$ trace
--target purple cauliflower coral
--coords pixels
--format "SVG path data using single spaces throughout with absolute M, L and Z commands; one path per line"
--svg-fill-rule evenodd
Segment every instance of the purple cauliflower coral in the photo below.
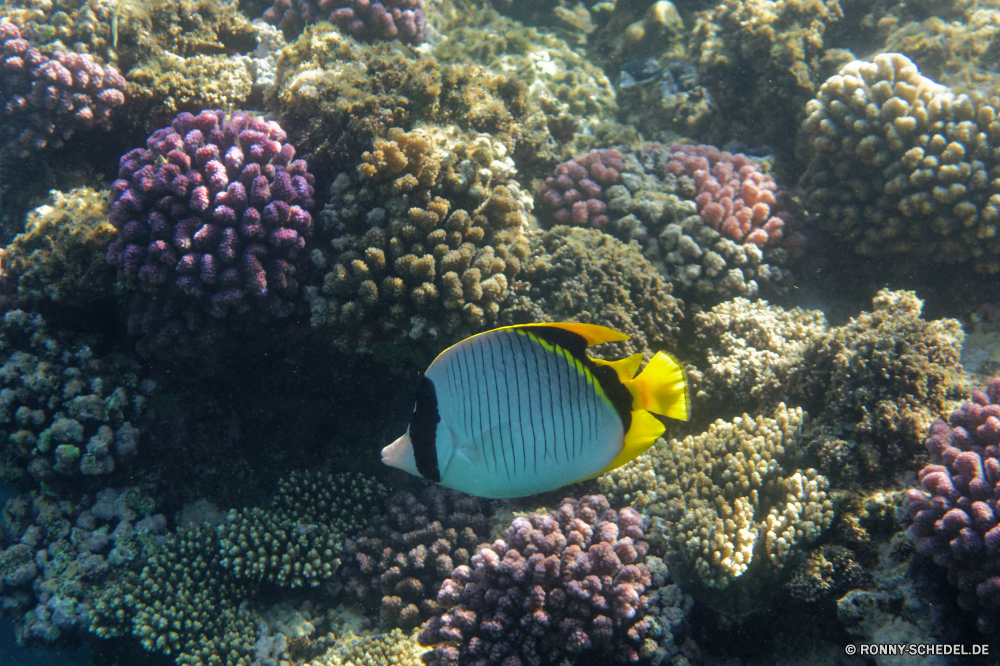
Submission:
M 313 205 L 313 179 L 304 160 L 293 160 L 295 151 L 278 123 L 235 112 L 227 119 L 222 111 L 202 111 L 198 116 L 181 112 L 170 126 L 156 131 L 147 139 L 147 147 L 132 150 L 121 158 L 118 179 L 113 183 L 110 221 L 120 232 L 108 248 L 108 261 L 119 268 L 119 278 L 138 290 L 129 319 L 130 334 L 153 336 L 158 347 L 180 336 L 204 329 L 204 319 L 217 320 L 254 310 L 281 318 L 291 314 L 298 285 L 294 276 L 313 225 L 309 210 Z
M 427 26 L 421 0 L 282 0 L 276 0 L 273 6 L 264 12 L 263 19 L 285 30 L 293 31 L 308 23 L 326 20 L 358 39 L 364 41 L 388 40 L 397 39 L 405 44 L 417 45 L 427 41 Z
M 997 520 L 1000 498 L 1000 377 L 991 381 L 986 391 L 973 391 L 973 400 L 952 413 L 946 421 L 939 419 L 932 424 L 926 446 L 932 457 L 932 463 L 919 472 L 921 489 L 910 489 L 908 496 L 910 513 L 914 520 L 909 532 L 919 552 L 931 557 L 934 562 L 947 568 L 949 580 L 959 588 L 959 605 L 968 610 L 979 610 L 979 629 L 985 633 L 995 632 L 1000 623 L 1000 527 Z
M 602 229 L 607 225 L 608 218 L 606 214 L 605 189 L 618 183 L 624 167 L 622 155 L 617 149 L 594 149 L 584 155 L 562 163 L 556 169 L 554 175 L 547 178 L 542 193 L 543 208 L 549 211 L 557 224 L 592 227 Z
M 467 666 L 539 666 L 560 661 L 567 654 L 590 663 L 635 662 L 649 626 L 645 616 L 648 603 L 644 593 L 650 582 L 650 571 L 641 561 L 649 546 L 643 541 L 642 518 L 632 507 L 614 512 L 602 494 L 576 500 L 566 498 L 558 509 L 547 514 L 537 513 L 515 519 L 500 540 L 481 546 L 469 565 L 458 566 L 438 591 L 438 604 L 447 611 L 429 620 L 419 634 L 419 644 L 435 647 L 423 660 L 437 666 L 460 664 Z
M 41 53 L 22 37 L 18 27 L 11 22 L 0 22 L 0 94 L 4 118 L 0 126 L 0 139 L 3 143 L 3 151 L 23 154 L 48 147 L 59 148 L 78 129 L 102 128 L 109 129 L 111 111 L 124 103 L 125 80 L 115 68 L 101 66 L 91 55 L 57 51 L 50 57 Z

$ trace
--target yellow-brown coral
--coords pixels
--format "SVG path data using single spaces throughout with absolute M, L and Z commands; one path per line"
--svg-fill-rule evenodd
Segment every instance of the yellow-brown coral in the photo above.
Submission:
M 776 567 L 781 567 L 795 546 L 814 540 L 833 520 L 833 507 L 826 495 L 827 479 L 812 469 L 792 471 L 799 447 L 800 430 L 807 417 L 800 408 L 789 409 L 781 402 L 771 417 L 743 415 L 730 422 L 716 420 L 704 434 L 666 442 L 660 440 L 651 450 L 630 463 L 601 477 L 598 481 L 605 495 L 630 503 L 652 517 L 652 527 L 649 533 L 650 543 L 665 549 L 692 568 L 700 580 L 711 587 L 724 587 L 747 571 L 757 554 Z
M 107 245 L 117 232 L 107 220 L 109 205 L 107 193 L 82 186 L 67 193 L 52 190 L 48 203 L 29 212 L 24 233 L 17 235 L 6 249 L 5 278 L 16 281 L 19 299 L 32 303 L 43 298 L 66 304 L 83 304 L 109 296 L 114 276 L 105 259 Z

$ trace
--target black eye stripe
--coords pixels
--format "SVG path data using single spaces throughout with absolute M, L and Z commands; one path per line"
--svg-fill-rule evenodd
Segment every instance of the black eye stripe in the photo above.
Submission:
M 437 457 L 436 442 L 436 428 L 441 419 L 438 410 L 436 391 L 433 382 L 424 375 L 421 379 L 416 398 L 414 412 L 411 418 L 409 429 L 410 438 L 417 470 L 424 478 L 436 482 L 441 480 Z

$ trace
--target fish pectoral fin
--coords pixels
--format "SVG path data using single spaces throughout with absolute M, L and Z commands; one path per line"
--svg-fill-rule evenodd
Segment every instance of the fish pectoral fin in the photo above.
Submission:
M 463 456 L 474 466 L 482 465 L 493 466 L 494 453 L 499 464 L 503 466 L 503 453 L 501 449 L 503 442 L 501 435 L 502 430 L 508 427 L 508 423 L 496 426 L 474 438 L 466 445 L 458 448 L 456 452 Z
M 632 410 L 631 415 L 631 427 L 625 436 L 621 451 L 605 468 L 591 478 L 596 478 L 631 461 L 649 449 L 665 431 L 667 427 L 655 416 L 646 410 Z
M 626 384 L 633 396 L 633 408 L 644 410 L 675 419 L 686 421 L 690 418 L 690 399 L 686 372 L 683 367 L 674 357 L 661 351 L 656 353 L 640 374 Z
M 633 380 L 642 362 L 642 353 L 637 353 L 633 355 L 616 361 L 609 361 L 590 357 L 591 361 L 598 365 L 603 365 L 612 368 L 616 373 L 620 382 L 626 385 Z

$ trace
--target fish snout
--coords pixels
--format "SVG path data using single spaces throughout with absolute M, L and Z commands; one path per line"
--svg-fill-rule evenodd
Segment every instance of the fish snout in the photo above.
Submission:
M 389 466 L 397 468 L 415 475 L 419 475 L 417 471 L 412 446 L 408 432 L 403 435 L 382 449 L 381 454 L 383 463 Z

